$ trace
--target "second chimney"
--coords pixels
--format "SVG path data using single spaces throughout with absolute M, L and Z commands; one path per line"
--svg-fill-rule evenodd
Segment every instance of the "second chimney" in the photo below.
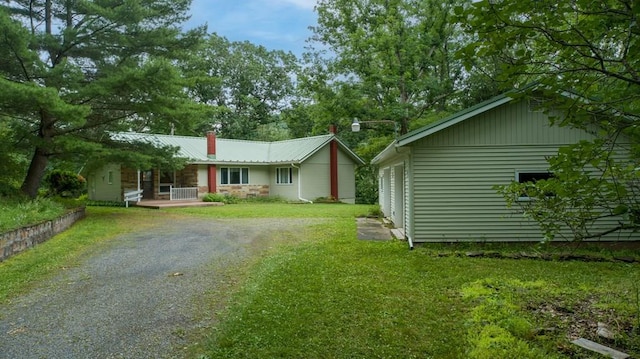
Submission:
M 214 131 L 211 131 L 207 132 L 207 157 L 210 158 L 215 159 L 216 155 L 216 135 Z

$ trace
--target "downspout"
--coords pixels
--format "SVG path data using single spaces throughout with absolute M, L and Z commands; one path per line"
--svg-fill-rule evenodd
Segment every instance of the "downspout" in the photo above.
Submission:
M 296 166 L 294 163 L 291 163 L 291 166 L 294 168 L 298 169 L 298 200 L 308 203 L 313 203 L 312 201 L 301 197 L 301 185 L 302 184 L 301 177 L 301 168 Z

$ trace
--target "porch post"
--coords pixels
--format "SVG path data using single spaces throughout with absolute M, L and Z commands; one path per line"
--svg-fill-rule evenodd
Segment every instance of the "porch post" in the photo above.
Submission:
M 216 165 L 209 165 L 208 168 L 208 183 L 209 193 L 216 193 L 217 191 L 217 176 Z
M 139 194 L 141 189 L 140 185 L 140 183 L 141 175 L 140 177 L 141 172 L 138 168 L 137 173 L 137 190 Z M 138 202 L 139 202 L 141 197 L 139 195 L 137 203 Z

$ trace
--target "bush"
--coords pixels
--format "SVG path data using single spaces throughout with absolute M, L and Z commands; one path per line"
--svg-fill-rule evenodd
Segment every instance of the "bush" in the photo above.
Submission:
M 329 196 L 327 197 L 319 197 L 313 200 L 314 203 L 344 203 L 339 200 L 339 199 Z
M 75 198 L 80 196 L 85 189 L 86 181 L 83 177 L 70 171 L 54 170 L 45 177 L 45 183 L 49 189 L 50 195 L 64 197 L 70 197 Z
M 220 193 L 208 193 L 201 199 L 205 202 L 221 202 L 227 204 L 235 204 L 239 202 L 239 200 L 236 196 L 219 194 Z

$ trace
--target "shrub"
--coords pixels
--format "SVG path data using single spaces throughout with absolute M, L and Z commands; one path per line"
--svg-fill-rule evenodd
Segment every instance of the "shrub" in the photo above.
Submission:
M 70 171 L 55 170 L 46 175 L 45 182 L 51 195 L 63 197 L 79 197 L 85 189 L 86 181 L 83 177 Z
M 327 196 L 329 197 L 319 197 L 313 200 L 315 201 L 312 202 L 317 203 L 343 203 L 338 199 L 331 196 Z
M 219 194 L 220 193 L 208 193 L 201 199 L 205 202 L 221 202 L 227 204 L 234 204 L 238 203 L 239 200 L 236 196 Z

